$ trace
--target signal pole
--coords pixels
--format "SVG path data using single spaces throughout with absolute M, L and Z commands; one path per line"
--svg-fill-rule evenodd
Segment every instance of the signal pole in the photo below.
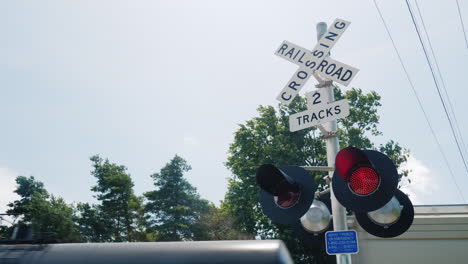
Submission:
M 327 124 L 326 129 L 329 132 L 323 133 L 326 142 L 327 158 L 328 167 L 335 167 L 335 160 L 336 156 L 339 151 L 339 142 L 337 132 L 337 121 L 333 120 Z M 335 196 L 331 184 L 330 185 L 333 222 L 334 231 L 341 231 L 348 230 L 346 210 L 338 201 Z M 328 102 L 334 102 L 334 94 L 332 81 L 328 81 L 324 82 L 319 80 L 318 88 L 327 90 L 328 96 Z M 336 256 L 337 264 L 351 264 L 352 262 L 350 254 L 338 254 Z M 327 25 L 324 21 L 317 24 L 317 39 L 318 41 L 327 30 Z M 329 178 L 333 179 L 333 171 L 329 171 Z M 316 79 L 319 76 L 315 75 Z

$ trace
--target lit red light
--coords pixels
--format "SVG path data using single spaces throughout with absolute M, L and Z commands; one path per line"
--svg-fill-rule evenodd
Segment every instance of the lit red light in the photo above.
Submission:
M 360 167 L 353 171 L 349 179 L 349 185 L 352 191 L 360 195 L 368 195 L 372 193 L 377 189 L 379 185 L 380 179 L 379 175 L 377 174 L 375 170 L 369 167 Z

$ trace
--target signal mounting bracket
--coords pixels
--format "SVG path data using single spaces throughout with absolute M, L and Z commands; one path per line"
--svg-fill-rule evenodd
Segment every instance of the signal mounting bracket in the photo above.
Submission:
M 329 139 L 327 138 L 337 137 L 338 133 L 337 131 L 326 131 L 325 134 L 322 130 L 323 135 L 319 136 L 323 139 Z
M 332 137 L 336 137 L 338 133 L 337 131 L 329 131 L 325 129 L 323 125 L 320 124 L 318 125 L 317 126 L 322 133 L 322 135 L 320 137 L 323 139 L 331 138 Z
M 322 82 L 319 82 L 321 83 L 315 85 L 316 88 L 325 88 L 332 85 L 333 83 L 333 81 L 331 80 L 326 80 Z

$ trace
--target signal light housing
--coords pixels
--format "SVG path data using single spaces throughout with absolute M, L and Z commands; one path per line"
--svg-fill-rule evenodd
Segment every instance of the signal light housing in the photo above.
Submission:
M 392 197 L 397 189 L 398 179 L 398 174 L 395 166 L 391 160 L 385 155 L 377 151 L 369 150 L 362 150 L 352 147 L 348 147 L 343 149 L 337 154 L 335 164 L 335 171 L 332 181 L 333 191 L 338 201 L 345 207 L 355 212 L 367 212 L 376 210 L 385 205 Z
M 331 214 L 331 206 L 330 193 L 318 197 L 320 198 L 314 200 L 314 202 L 309 210 L 312 209 L 312 211 L 321 210 L 321 219 L 312 220 L 313 223 L 304 224 L 304 221 L 308 214 L 306 214 L 297 221 L 292 224 L 291 227 L 293 231 L 298 237 L 309 253 L 315 256 L 318 256 L 325 252 L 325 232 L 333 230 L 333 222 Z M 328 214 L 328 223 L 325 221 Z M 308 227 L 303 226 L 308 224 Z
M 312 176 L 303 168 L 296 166 L 287 166 L 278 168 L 270 164 L 264 164 L 257 169 L 256 176 L 256 182 L 261 188 L 260 201 L 264 214 L 268 216 L 273 222 L 284 224 L 291 224 L 297 221 L 308 211 L 314 199 L 314 195 L 316 190 L 316 186 Z
M 356 218 L 361 227 L 367 232 L 378 237 L 387 238 L 399 236 L 408 230 L 412 223 L 414 218 L 414 209 L 409 197 L 399 190 L 396 190 L 395 195 L 387 204 L 375 211 L 359 213 L 355 213 Z

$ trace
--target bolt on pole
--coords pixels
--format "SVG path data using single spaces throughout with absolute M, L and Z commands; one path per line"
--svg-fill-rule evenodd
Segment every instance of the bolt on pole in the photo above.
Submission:
M 333 225 L 334 231 L 341 231 L 348 230 L 347 223 L 347 219 L 346 210 L 338 201 L 335 196 L 333 192 L 332 186 L 330 183 L 331 198 L 333 221 Z M 328 167 L 335 167 L 335 158 L 339 150 L 339 143 L 338 136 L 334 135 L 326 138 L 326 143 L 327 157 Z M 351 264 L 352 262 L 350 254 L 336 254 L 337 264 Z M 327 24 L 324 22 L 319 22 L 316 27 L 317 27 L 317 39 L 318 41 L 327 30 Z M 337 121 L 333 120 L 327 124 L 326 129 L 331 132 L 337 132 Z M 327 89 L 328 95 L 330 102 L 334 101 L 333 85 L 331 84 L 326 87 L 320 89 Z M 329 176 L 331 180 L 333 177 L 333 171 L 329 171 Z

